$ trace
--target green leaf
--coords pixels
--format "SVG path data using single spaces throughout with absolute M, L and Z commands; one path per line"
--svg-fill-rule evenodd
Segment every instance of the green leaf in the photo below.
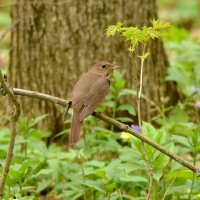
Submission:
M 96 174 L 96 169 L 95 169 L 92 167 L 84 167 L 84 175 L 86 176 Z
M 106 30 L 106 34 L 105 32 L 106 36 L 113 36 L 117 33 L 118 27 L 114 25 L 109 26 Z
M 184 123 L 188 122 L 189 118 L 187 112 L 182 108 L 180 104 L 178 104 L 178 105 L 174 107 L 172 111 L 171 111 L 169 116 L 168 123 L 181 123 L 186 122 Z
M 124 104 L 120 105 L 117 109 L 117 111 L 128 111 L 128 113 L 132 115 L 136 115 L 136 113 L 134 107 L 130 104 Z
M 109 107 L 113 108 L 115 104 L 114 101 L 105 101 L 107 102 L 103 103 L 103 105 Z
M 146 38 L 146 37 L 142 31 L 136 27 L 125 27 L 127 28 L 122 28 L 123 32 L 122 30 L 122 35 L 127 39 L 125 40 L 130 40 L 132 45 L 134 46 L 138 44 L 139 42 L 143 42 L 147 40 L 149 38 Z
M 96 170 L 95 174 L 99 177 L 103 179 L 106 179 L 106 174 L 105 170 L 101 169 L 100 170 Z
M 137 92 L 131 89 L 123 89 L 119 92 L 118 97 L 119 97 L 127 95 L 135 95 L 135 97 L 137 93 L 135 93 Z
M 133 122 L 133 119 L 132 119 L 128 117 L 117 117 L 116 120 L 123 122 Z
M 46 146 L 44 142 L 40 140 L 32 138 L 30 141 L 28 141 L 29 146 L 43 154 L 45 156 L 49 155 L 48 154 L 48 151 Z
M 164 35 L 164 40 L 167 42 L 173 42 L 171 41 L 178 43 L 179 43 L 184 40 L 187 40 L 188 38 L 188 32 L 185 28 L 173 26 L 171 26 L 168 31 L 167 34 Z
M 142 133 L 150 138 L 152 138 L 157 134 L 157 130 L 153 127 L 154 126 L 149 123 L 145 122 L 143 122 L 142 127 Z
M 146 171 L 146 166 L 145 166 L 141 163 L 138 161 L 133 161 L 132 162 L 133 158 L 130 159 L 132 159 L 130 162 L 130 160 L 125 163 L 123 163 L 120 165 L 119 166 L 126 171 L 127 174 L 134 172 L 137 172 L 139 167 L 140 170 L 141 169 L 145 169 Z
M 103 127 L 101 127 L 95 126 L 97 127 L 92 127 L 92 129 L 99 132 L 106 133 L 107 135 L 107 133 L 111 134 L 114 132 L 110 130 Z
M 160 19 L 156 20 L 154 20 L 156 19 L 152 20 L 152 24 L 154 29 L 159 30 L 168 28 L 172 25 L 168 22 Z
M 123 25 L 123 22 L 120 21 L 116 23 L 118 24 L 116 25 L 118 29 L 118 31 L 120 31 Z
M 124 87 L 125 83 L 125 80 L 121 79 L 123 80 L 116 81 L 114 84 L 114 87 L 118 90 L 119 90 Z
M 117 186 L 115 182 L 113 182 L 111 183 L 106 185 L 106 187 L 109 192 L 113 192 L 114 188 L 115 190 Z
M 153 138 L 156 143 L 161 144 L 161 145 L 166 143 L 167 139 L 166 140 L 167 135 L 166 137 L 166 131 L 163 129 L 159 130 L 157 130 L 157 131 Z
M 164 79 L 167 81 L 176 81 L 179 85 L 179 86 L 182 90 L 185 95 L 189 96 L 193 94 L 195 89 L 195 83 L 193 82 L 192 75 L 188 71 L 184 69 L 181 63 L 177 64 L 179 65 L 173 67 L 169 67 L 167 73 L 167 77 Z
M 193 172 L 191 170 L 187 169 L 186 169 L 182 167 L 180 172 L 179 173 L 177 177 L 181 178 L 188 179 L 192 180 L 193 178 Z M 168 173 L 166 177 L 168 181 L 169 180 L 172 179 L 177 175 L 179 169 Z
M 34 126 L 39 122 L 41 121 L 48 116 L 48 114 L 44 114 L 44 115 L 39 116 L 34 119 L 30 122 L 29 127 L 33 127 Z
M 105 162 L 100 161 L 96 160 L 91 160 L 93 161 L 89 161 L 85 163 L 87 165 L 85 166 L 90 166 L 94 167 L 101 168 L 105 166 Z
M 154 151 L 153 158 L 151 159 L 151 163 L 152 162 L 154 167 L 153 168 L 157 170 L 161 169 L 165 169 L 163 168 L 166 167 L 170 160 L 170 158 L 164 154 L 162 154 L 162 153 L 158 151 Z M 168 144 L 164 146 L 164 147 L 170 151 L 172 151 L 174 147 L 174 144 L 172 143 L 168 143 Z
M 33 178 L 44 177 L 49 177 L 49 174 L 50 176 L 53 172 L 52 169 L 41 169 L 38 173 L 33 176 Z
M 142 159 L 142 158 L 141 154 L 137 151 L 136 151 L 132 148 L 125 147 L 120 149 L 120 153 L 119 160 L 123 162 L 135 161 L 136 162 Z M 117 164 L 118 166 L 118 163 Z
M 161 169 L 157 170 L 159 169 L 155 170 L 154 168 L 153 178 L 158 182 L 159 182 L 161 177 L 162 177 L 163 173 L 163 169 Z
M 70 161 L 75 159 L 76 157 L 77 159 L 77 151 L 73 150 L 74 149 L 69 149 L 65 154 L 66 158 L 70 160 Z
M 188 78 L 187 74 L 182 71 L 184 70 L 182 70 L 178 67 L 171 67 L 169 68 L 168 69 L 168 74 L 165 80 L 170 81 L 175 81 L 181 84 L 182 84 L 186 83 L 186 82 L 188 79 Z M 188 81 L 187 83 L 190 84 Z
M 28 159 L 24 161 L 18 170 L 18 171 L 22 176 L 25 172 L 25 170 L 27 170 L 31 164 L 31 160 L 29 159 L 28 161 Z
M 144 34 L 145 34 L 148 39 L 151 38 L 153 39 L 158 38 L 162 35 L 161 34 L 153 28 L 152 27 L 148 27 L 144 26 L 143 29 Z
M 10 132 L 9 128 L 0 128 L 0 143 L 1 145 L 1 140 L 5 138 L 9 138 L 10 136 Z
M 26 173 L 30 165 L 31 161 L 32 160 L 25 160 L 21 165 L 16 163 L 17 164 L 12 165 L 9 171 L 9 183 L 11 179 L 12 180 L 15 182 L 19 182 L 23 177 L 24 179 L 25 171 Z
M 40 183 L 37 188 L 37 192 L 39 193 L 44 190 L 51 185 L 51 180 L 47 180 L 47 181 L 40 182 Z
M 128 177 L 124 177 L 120 179 L 122 182 L 126 182 L 139 183 L 143 182 L 144 183 L 148 183 L 148 180 L 145 178 L 141 176 L 126 176 Z
M 102 181 L 95 181 L 91 180 L 87 180 L 83 183 L 82 184 L 90 188 L 92 188 L 100 192 L 105 194 L 106 193 L 101 187 L 100 189 L 100 185 L 102 185 Z
M 184 137 L 185 136 L 172 135 L 171 138 L 173 141 L 184 146 L 189 148 L 190 146 L 188 142 L 188 138 Z
M 118 21 L 116 25 L 113 25 L 109 26 L 106 30 L 106 34 L 105 32 L 106 36 L 114 36 L 116 33 L 121 31 L 123 24 L 123 23 L 119 21 L 119 23 Z

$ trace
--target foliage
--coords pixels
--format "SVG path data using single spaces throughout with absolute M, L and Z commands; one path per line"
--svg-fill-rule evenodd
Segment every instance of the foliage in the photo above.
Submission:
M 19 133 L 17 137 L 13 160 L 8 176 L 6 184 L 6 192 L 5 199 L 22 199 L 23 196 L 27 199 L 38 199 L 40 195 L 50 194 L 62 199 L 76 199 L 84 195 L 88 199 L 103 199 L 107 198 L 114 199 L 137 199 L 140 195 L 140 199 L 144 199 L 148 188 L 148 176 L 146 166 L 142 154 L 140 146 L 141 142 L 134 137 L 129 140 L 120 140 L 119 134 L 111 134 L 110 130 L 102 129 L 96 129 L 94 134 L 87 133 L 84 139 L 77 144 L 78 150 L 69 149 L 66 153 L 58 144 L 54 143 L 47 147 L 44 139 L 50 136 L 49 132 L 37 130 L 34 125 L 38 118 L 29 123 L 26 118 L 22 118 L 18 124 Z M 188 196 L 188 192 L 193 176 L 192 172 L 181 167 L 177 163 L 173 162 L 166 156 L 151 147 L 147 145 L 148 152 L 148 156 L 154 168 L 154 182 L 155 188 L 153 196 L 154 199 L 161 199 L 162 195 L 178 171 L 180 170 L 179 175 L 174 185 L 168 193 L 168 199 L 175 196 L 184 198 Z M 193 135 L 191 139 L 183 136 L 175 136 L 171 138 L 167 136 L 168 133 L 163 129 L 155 129 L 150 123 L 144 123 L 143 128 L 143 134 L 172 151 L 176 149 L 181 154 L 199 152 L 200 146 L 200 142 L 198 139 L 197 127 L 193 129 Z M 6 128 L 1 128 L 0 133 L 0 139 L 1 143 L 0 148 L 1 153 L 0 162 L 1 163 L 0 172 L 2 169 L 2 165 L 5 158 L 9 136 L 9 130 Z M 200 179 L 194 181 L 193 195 L 198 195 L 198 184 L 200 184 Z M 184 188 L 185 194 L 178 188 Z
M 200 4 L 199 0 L 186 1 L 182 0 L 175 0 L 177 1 L 169 0 L 161 0 L 157 2 L 159 9 L 159 15 L 160 17 L 172 22 L 175 24 L 180 24 L 188 26 L 194 25 L 198 25 L 200 24 L 199 15 L 200 8 Z
M 170 66 L 172 66 L 168 69 L 168 73 L 166 79 L 168 81 L 176 81 L 181 91 L 185 95 L 188 97 L 194 94 L 195 93 L 197 93 L 200 88 L 200 59 L 199 61 L 200 53 L 200 48 L 196 41 L 194 39 L 190 39 L 188 35 L 187 34 L 186 30 L 173 27 L 170 32 L 168 36 L 167 38 L 166 36 L 166 46 L 169 51 L 174 53 L 170 57 Z M 198 95 L 197 96 L 198 99 L 200 96 Z M 173 36 L 176 35 L 176 37 Z
M 128 41 L 130 41 L 131 45 L 129 48 L 130 53 L 131 52 L 134 52 L 135 48 L 138 44 L 144 44 L 150 40 L 148 39 L 153 39 L 160 38 L 163 34 L 165 29 L 169 28 L 170 26 L 171 25 L 167 22 L 162 20 L 152 20 L 152 26 L 147 27 L 145 24 L 141 29 L 137 27 L 123 27 L 123 23 L 122 22 L 118 22 L 116 25 L 112 25 L 107 28 L 106 33 L 107 36 L 113 36 L 118 32 Z M 148 54 L 145 55 L 148 56 Z

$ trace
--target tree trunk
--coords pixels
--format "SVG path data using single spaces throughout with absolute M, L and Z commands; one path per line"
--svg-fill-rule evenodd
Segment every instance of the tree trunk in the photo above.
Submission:
M 11 61 L 8 71 L 10 84 L 15 87 L 38 91 L 53 95 L 67 99 L 73 86 L 80 75 L 96 62 L 102 60 L 114 61 L 121 66 L 127 80 L 127 87 L 136 89 L 136 82 L 134 78 L 139 61 L 135 56 L 134 67 L 132 64 L 132 59 L 129 55 L 126 43 L 115 38 L 107 38 L 104 34 L 107 27 L 112 24 L 116 24 L 117 21 L 123 21 L 126 26 L 139 26 L 150 23 L 150 19 L 157 19 L 157 12 L 155 0 L 101 0 L 97 1 L 93 0 L 62 0 L 58 1 L 54 0 L 16 0 L 12 9 L 12 17 L 13 21 L 16 25 L 12 33 L 11 48 Z M 161 97 L 166 95 L 166 85 L 164 80 L 167 64 L 163 43 L 155 40 L 149 46 L 151 54 L 148 60 L 145 64 L 144 75 L 144 94 L 154 101 L 159 103 Z M 64 110 L 58 106 L 39 100 L 22 97 L 20 98 L 23 114 L 30 117 L 46 113 L 50 114 L 43 125 L 50 130 L 56 132 L 62 129 L 63 122 L 62 117 Z M 150 109 L 149 102 L 143 103 L 143 115 L 147 120 L 146 116 Z

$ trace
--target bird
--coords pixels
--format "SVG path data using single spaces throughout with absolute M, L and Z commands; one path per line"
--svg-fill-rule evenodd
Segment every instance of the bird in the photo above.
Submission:
M 73 112 L 71 129 L 71 133 L 69 137 L 69 144 L 72 145 L 76 143 L 79 139 L 80 137 L 81 127 L 83 120 L 91 114 L 102 101 L 107 94 L 108 94 L 110 86 L 110 76 L 113 70 L 119 67 L 107 61 L 100 61 L 93 65 L 89 70 L 89 71 L 82 75 L 75 85 L 71 93 L 71 99 Z

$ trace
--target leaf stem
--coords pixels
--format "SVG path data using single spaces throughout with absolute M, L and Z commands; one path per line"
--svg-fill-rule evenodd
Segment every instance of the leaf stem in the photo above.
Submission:
M 140 73 L 139 84 L 139 88 L 137 94 L 137 103 L 138 117 L 138 121 L 140 129 L 141 131 L 142 129 L 142 125 L 141 108 L 141 97 L 143 82 L 143 77 L 144 61 L 146 60 L 140 57 L 141 58 Z M 149 184 L 148 193 L 146 199 L 147 200 L 148 200 L 152 197 L 151 196 L 153 185 L 153 170 L 149 160 L 147 154 L 144 143 L 142 140 L 142 150 L 143 156 L 147 166 L 149 173 Z M 144 44 L 143 49 L 142 57 L 146 52 L 147 46 L 147 45 L 148 44 Z
M 177 173 L 170 184 L 163 196 L 162 200 L 164 200 L 168 192 L 176 179 L 180 172 L 180 167 Z

